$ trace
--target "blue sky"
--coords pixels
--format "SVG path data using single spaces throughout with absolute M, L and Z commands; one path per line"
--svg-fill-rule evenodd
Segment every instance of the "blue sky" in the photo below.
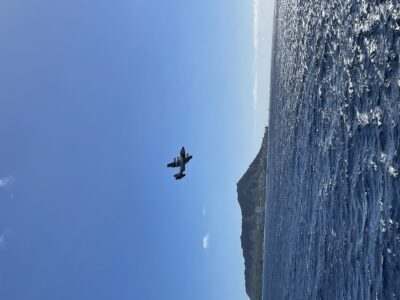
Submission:
M 93 1 L 7 0 L 0 3 L 0 135 L 3 141 L 0 152 L 0 299 L 7 299 L 245 299 L 242 252 L 240 247 L 241 217 L 236 198 L 236 183 L 258 151 L 267 116 L 265 96 L 261 96 L 254 105 L 254 72 L 262 62 L 255 58 L 254 31 L 255 2 L 234 0 L 206 1 Z M 184 180 L 176 183 L 172 176 L 175 170 L 165 168 L 183 144 L 193 157 Z M 258 82 L 269 81 L 261 77 Z

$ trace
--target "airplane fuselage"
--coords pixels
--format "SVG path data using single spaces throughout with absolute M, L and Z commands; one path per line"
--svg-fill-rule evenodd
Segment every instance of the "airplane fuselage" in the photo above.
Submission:
M 176 180 L 182 179 L 187 174 L 184 174 L 185 169 L 185 165 L 189 162 L 192 157 L 191 155 L 187 154 L 183 146 L 182 149 L 180 151 L 180 156 L 176 158 L 174 158 L 174 161 L 166 166 L 169 167 L 179 167 L 180 169 L 179 173 L 175 174 L 174 176 Z

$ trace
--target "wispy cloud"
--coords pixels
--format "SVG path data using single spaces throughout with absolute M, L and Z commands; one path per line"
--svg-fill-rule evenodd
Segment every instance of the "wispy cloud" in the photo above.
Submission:
M 258 102 L 258 73 L 257 71 L 258 59 L 259 37 L 260 33 L 259 16 L 259 12 L 260 0 L 253 0 L 253 37 L 254 59 L 253 63 L 254 75 L 253 97 L 253 106 L 254 110 L 256 110 Z
M 203 238 L 203 248 L 206 249 L 208 248 L 209 242 L 209 233 L 207 233 Z
M 255 50 L 259 49 L 258 48 L 259 36 L 259 10 L 260 0 L 254 0 L 253 3 L 253 45 Z
M 253 95 L 253 106 L 254 110 L 256 110 L 258 101 L 258 73 L 259 72 L 255 71 L 254 78 Z
M 8 228 L 4 230 L 3 230 L 0 235 L 0 245 L 4 245 L 5 242 L 7 237 L 12 234 L 12 228 Z
M 203 217 L 205 217 L 207 212 L 207 206 L 205 203 L 203 206 L 202 213 Z
M 14 181 L 14 177 L 10 175 L 11 176 L 4 177 L 0 179 L 0 188 L 2 188 L 7 186 L 13 183 Z

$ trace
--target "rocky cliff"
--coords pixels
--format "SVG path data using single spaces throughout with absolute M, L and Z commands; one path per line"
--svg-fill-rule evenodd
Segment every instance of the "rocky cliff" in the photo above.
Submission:
M 262 294 L 263 255 L 264 235 L 265 200 L 266 190 L 266 178 L 267 156 L 268 132 L 267 126 L 260 150 L 246 172 L 239 181 L 237 185 L 238 200 L 241 208 L 242 216 L 242 227 L 241 242 L 245 264 L 245 279 L 246 291 L 251 300 L 262 300 Z

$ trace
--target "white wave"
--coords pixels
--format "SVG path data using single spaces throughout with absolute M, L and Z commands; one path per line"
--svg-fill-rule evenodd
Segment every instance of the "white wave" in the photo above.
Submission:
M 393 177 L 397 177 L 398 175 L 398 173 L 397 168 L 396 170 L 393 166 L 389 166 L 389 167 L 388 171 L 391 176 Z
M 369 118 L 367 114 L 365 113 L 359 113 L 357 110 L 356 115 L 357 121 L 359 125 L 364 126 L 368 125 L 369 123 Z

